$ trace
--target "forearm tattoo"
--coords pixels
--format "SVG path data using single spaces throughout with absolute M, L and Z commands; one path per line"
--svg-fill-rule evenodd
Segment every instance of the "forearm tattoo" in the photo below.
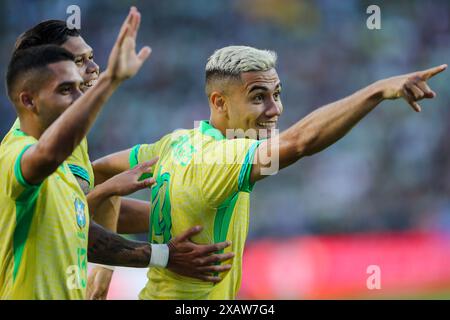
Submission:
M 120 236 L 105 229 L 91 220 L 89 231 L 88 250 L 88 262 L 129 267 L 146 267 L 149 265 L 151 254 L 151 248 L 150 244 L 146 242 L 130 241 Z
M 90 190 L 89 186 L 89 182 L 77 176 L 75 176 L 75 177 L 81 188 L 84 194 L 86 195 L 88 194 Z

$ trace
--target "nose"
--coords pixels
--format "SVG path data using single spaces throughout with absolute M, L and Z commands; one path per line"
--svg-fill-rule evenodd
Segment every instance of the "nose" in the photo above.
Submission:
M 97 73 L 98 75 L 99 71 L 99 66 L 93 61 L 89 61 L 87 66 L 86 68 L 86 72 L 90 74 L 91 73 Z
M 269 105 L 267 107 L 265 114 L 267 118 L 271 118 L 280 116 L 282 112 L 282 108 L 281 103 L 277 102 L 278 101 L 271 100 Z

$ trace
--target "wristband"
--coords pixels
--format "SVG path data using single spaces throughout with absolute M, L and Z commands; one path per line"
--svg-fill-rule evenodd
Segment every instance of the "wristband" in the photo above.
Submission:
M 112 271 L 116 270 L 115 269 L 115 266 L 106 265 L 100 264 L 96 264 L 92 263 L 93 266 L 95 267 L 99 267 L 111 270 Z
M 159 267 L 164 268 L 167 266 L 169 258 L 169 248 L 167 244 L 150 244 L 151 246 L 151 257 L 149 267 Z

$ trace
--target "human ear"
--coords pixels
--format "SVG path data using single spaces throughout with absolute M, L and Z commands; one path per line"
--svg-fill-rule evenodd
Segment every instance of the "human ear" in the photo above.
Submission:
M 19 101 L 22 106 L 23 107 L 29 110 L 31 110 L 35 108 L 35 104 L 32 95 L 27 92 L 21 92 L 19 95 Z
M 226 104 L 226 100 L 223 94 L 219 92 L 215 91 L 210 96 L 210 102 L 213 107 L 217 112 L 222 113 L 226 112 L 227 111 Z

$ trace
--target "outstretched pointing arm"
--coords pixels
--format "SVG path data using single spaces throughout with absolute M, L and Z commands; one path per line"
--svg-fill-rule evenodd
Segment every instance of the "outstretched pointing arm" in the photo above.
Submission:
M 261 170 L 267 166 L 267 161 L 262 160 L 264 154 L 271 162 L 278 161 L 278 168 L 286 167 L 305 156 L 309 156 L 321 151 L 345 136 L 354 126 L 379 104 L 384 100 L 404 98 L 416 112 L 420 112 L 422 107 L 416 102 L 426 98 L 433 98 L 437 95 L 429 88 L 426 81 L 446 69 L 448 65 L 442 65 L 430 69 L 379 81 L 343 99 L 320 108 L 314 111 L 278 136 L 261 143 L 255 155 L 255 163 L 252 168 L 251 177 L 251 182 L 255 182 L 265 177 Z

